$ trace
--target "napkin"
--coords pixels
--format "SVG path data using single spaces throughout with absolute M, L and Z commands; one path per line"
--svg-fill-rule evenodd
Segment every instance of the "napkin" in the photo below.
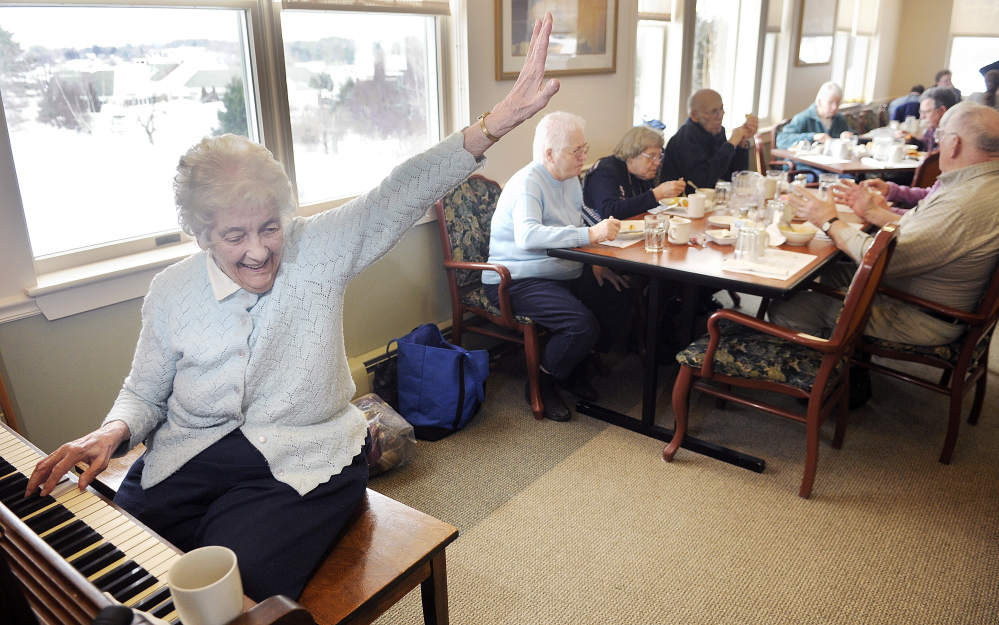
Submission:
M 918 162 L 911 160 L 905 160 L 897 162 L 882 161 L 875 159 L 872 157 L 865 157 L 860 160 L 863 164 L 871 167 L 884 168 L 914 168 L 918 166 Z
M 786 237 L 780 229 L 778 224 L 772 223 L 765 228 L 765 229 L 769 236 L 769 246 L 774 247 L 778 247 L 786 242 Z
M 788 251 L 767 249 L 762 257 L 756 260 L 728 258 L 722 261 L 722 268 L 727 271 L 750 274 L 765 277 L 786 280 L 795 274 L 818 257 L 814 255 Z

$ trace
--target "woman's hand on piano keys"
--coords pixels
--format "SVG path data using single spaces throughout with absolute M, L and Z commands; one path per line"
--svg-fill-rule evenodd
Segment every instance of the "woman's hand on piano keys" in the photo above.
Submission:
M 25 496 L 35 494 L 41 486 L 41 497 L 50 494 L 64 476 L 79 462 L 87 463 L 88 469 L 79 477 L 78 486 L 83 491 L 106 468 L 115 450 L 130 437 L 129 427 L 122 421 L 111 421 L 99 429 L 76 440 L 63 445 L 38 463 L 28 483 Z

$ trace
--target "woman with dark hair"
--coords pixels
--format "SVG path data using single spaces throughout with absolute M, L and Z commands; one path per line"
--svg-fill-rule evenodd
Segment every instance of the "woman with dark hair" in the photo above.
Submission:
M 985 78 L 986 90 L 983 92 L 977 92 L 970 95 L 968 99 L 974 102 L 988 106 L 993 108 L 999 110 L 999 97 L 997 97 L 997 90 L 999 90 L 999 70 L 992 69 L 985 73 Z

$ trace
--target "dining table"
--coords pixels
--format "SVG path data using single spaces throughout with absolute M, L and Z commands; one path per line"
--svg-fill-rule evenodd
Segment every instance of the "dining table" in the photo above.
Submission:
M 858 177 L 877 177 L 882 176 L 887 172 L 914 172 L 921 160 L 907 158 L 897 162 L 882 161 L 868 157 L 856 158 L 858 157 L 842 158 L 836 156 L 806 152 L 798 150 L 774 148 L 770 153 L 772 159 L 792 161 L 797 164 L 837 174 Z
M 683 244 L 666 243 L 663 252 L 646 252 L 643 233 L 622 232 L 616 241 L 573 248 L 549 249 L 547 255 L 646 276 L 648 284 L 641 418 L 637 419 L 591 402 L 580 400 L 576 406 L 577 412 L 665 442 L 671 441 L 673 430 L 656 425 L 659 366 L 658 361 L 661 299 L 667 282 L 675 282 L 682 287 L 682 305 L 680 317 L 680 341 L 687 345 L 695 339 L 698 307 L 702 290 L 729 290 L 775 300 L 786 300 L 812 282 L 827 265 L 839 257 L 840 253 L 833 242 L 819 233 L 804 246 L 783 245 L 773 248 L 772 255 L 796 261 L 802 267 L 784 278 L 732 271 L 736 253 L 733 245 L 713 242 L 697 243 L 708 231 L 723 228 L 712 221 L 727 221 L 725 215 L 708 213 L 704 217 L 691 219 L 691 242 Z M 756 472 L 762 472 L 766 465 L 764 460 L 688 435 L 682 446 L 686 449 Z M 860 228 L 863 222 L 845 207 L 839 206 L 839 218 Z M 683 215 L 683 208 L 675 208 L 668 212 Z M 808 255 L 798 259 L 792 255 Z

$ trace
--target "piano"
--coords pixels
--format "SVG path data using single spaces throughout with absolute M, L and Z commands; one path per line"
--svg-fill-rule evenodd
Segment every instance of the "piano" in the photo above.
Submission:
M 95 490 L 79 491 L 75 477 L 69 477 L 50 496 L 23 498 L 27 480 L 43 453 L 0 422 L 0 622 L 63 625 L 90 625 L 102 608 L 119 603 L 149 613 L 170 623 L 179 623 L 166 580 L 166 574 L 181 552 Z M 314 623 L 307 611 L 286 598 L 277 596 L 260 603 L 233 623 Z

